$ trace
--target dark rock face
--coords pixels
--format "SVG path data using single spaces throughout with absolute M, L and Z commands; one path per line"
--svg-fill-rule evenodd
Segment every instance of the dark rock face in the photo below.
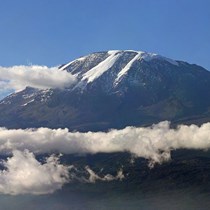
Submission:
M 0 126 L 5 126 L 9 128 L 44 127 L 58 128 L 61 127 L 67 127 L 73 130 L 85 131 L 92 130 L 92 131 L 105 130 L 112 128 L 122 128 L 129 125 L 138 126 L 149 125 L 164 120 L 169 120 L 173 123 L 194 123 L 199 124 L 210 120 L 210 72 L 199 66 L 180 61 L 174 61 L 154 54 L 132 51 L 110 51 L 104 52 L 94 53 L 76 60 L 66 65 L 60 66 L 61 70 L 68 71 L 77 77 L 77 83 L 67 89 L 62 90 L 58 89 L 40 90 L 34 89 L 29 87 L 22 91 L 11 95 L 4 99 L 0 103 Z

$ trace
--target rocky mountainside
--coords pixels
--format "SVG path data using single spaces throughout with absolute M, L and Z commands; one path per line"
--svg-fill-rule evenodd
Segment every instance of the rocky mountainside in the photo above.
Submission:
M 169 120 L 175 123 L 201 123 L 210 120 L 210 72 L 199 66 L 185 62 L 172 60 L 155 54 L 137 51 L 128 50 L 126 51 L 110 51 L 94 53 L 75 60 L 60 67 L 60 71 L 67 71 L 72 74 L 77 78 L 77 82 L 66 89 L 56 89 L 40 90 L 28 87 L 24 90 L 13 94 L 7 97 L 0 102 L 0 126 L 5 126 L 9 128 L 46 127 L 56 128 L 63 127 L 67 127 L 73 130 L 85 131 L 90 130 L 96 131 L 101 130 L 106 130 L 112 128 L 122 128 L 129 125 L 137 126 L 148 125 L 164 120 Z

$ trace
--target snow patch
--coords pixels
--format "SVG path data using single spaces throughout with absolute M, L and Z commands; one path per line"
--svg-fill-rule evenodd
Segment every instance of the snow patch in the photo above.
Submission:
M 166 61 L 172 64 L 173 65 L 174 65 L 178 66 L 179 64 L 175 60 L 167 58 L 157 54 L 144 52 L 142 51 L 127 50 L 123 52 L 132 52 L 137 53 L 135 57 L 129 61 L 125 67 L 118 73 L 117 77 L 114 82 L 114 85 L 117 85 L 122 77 L 123 75 L 127 74 L 127 73 L 130 69 L 135 61 L 138 60 L 143 60 L 148 62 L 154 59 L 157 59 Z
M 140 61 L 142 59 L 146 61 L 152 61 L 150 60 L 157 59 L 164 60 L 172 64 L 177 66 L 179 65 L 178 62 L 172 59 L 168 58 L 165 57 L 154 53 L 150 53 L 142 51 L 129 50 L 125 50 L 125 52 L 133 52 L 137 53 L 141 55 L 139 58 Z
M 4 100 L 0 102 L 0 106 L 2 104 L 7 105 L 11 104 L 11 101 Z
M 29 93 L 31 94 L 26 94 L 22 95 L 22 98 L 25 99 L 29 99 L 36 96 L 36 93 Z
M 88 71 L 84 74 L 83 73 L 82 81 L 85 80 L 87 80 L 87 84 L 88 83 L 92 82 L 99 77 L 113 66 L 116 61 L 121 55 L 120 51 L 116 51 L 115 50 L 111 51 L 108 51 L 108 53 L 110 56 L 103 61 L 99 63 L 99 64 Z
M 49 100 L 53 93 L 52 89 L 45 89 L 47 90 L 42 90 L 41 93 L 41 102 L 47 102 Z
M 117 84 L 121 77 L 127 73 L 133 64 L 137 59 L 141 58 L 141 56 L 143 53 L 144 52 L 139 52 L 141 51 L 137 52 L 137 54 L 132 60 L 131 59 L 129 63 L 127 63 L 127 65 L 118 73 L 117 78 L 116 78 L 114 83 Z
M 59 69 L 60 71 L 64 70 L 68 67 L 73 63 L 80 61 L 80 62 L 85 60 L 87 56 L 83 56 L 85 57 L 81 57 L 66 64 L 60 68 Z
M 178 62 L 175 61 L 175 60 L 164 57 L 153 53 L 146 53 L 142 54 L 142 55 L 140 59 L 142 59 L 146 61 L 150 61 L 154 59 L 157 59 L 166 61 L 172 64 L 173 65 L 179 66 L 177 65 L 179 65 Z
M 33 99 L 28 102 L 20 106 L 26 106 L 34 101 L 34 99 Z

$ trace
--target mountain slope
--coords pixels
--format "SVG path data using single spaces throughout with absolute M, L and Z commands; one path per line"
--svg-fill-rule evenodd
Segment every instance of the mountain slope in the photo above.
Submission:
M 111 51 L 95 53 L 77 59 L 60 67 L 60 71 L 67 71 L 72 74 L 77 78 L 77 82 L 68 88 L 63 90 L 57 89 L 42 90 L 34 89 L 29 87 L 22 91 L 11 95 L 0 102 L 0 126 L 5 126 L 11 128 L 39 127 L 41 126 L 54 128 L 65 127 L 82 131 L 93 130 L 104 130 L 112 128 L 121 128 L 130 125 L 138 126 L 151 124 L 163 120 L 169 120 L 175 123 L 201 123 L 210 120 L 210 78 L 210 72 L 199 66 L 180 61 L 175 61 L 155 54 L 128 50 L 126 51 Z

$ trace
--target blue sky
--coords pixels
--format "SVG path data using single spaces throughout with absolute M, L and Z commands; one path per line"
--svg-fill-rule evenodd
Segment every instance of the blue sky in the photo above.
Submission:
M 191 63 L 196 63 L 210 70 L 210 0 L 79 0 L 38 0 L 34 1 L 30 0 L 8 0 L 6 1 L 1 1 L 0 14 L 0 66 L 6 66 L 34 64 L 52 66 L 64 63 L 86 54 L 97 51 L 101 51 L 111 49 L 132 49 L 153 52 L 175 59 L 187 61 Z

